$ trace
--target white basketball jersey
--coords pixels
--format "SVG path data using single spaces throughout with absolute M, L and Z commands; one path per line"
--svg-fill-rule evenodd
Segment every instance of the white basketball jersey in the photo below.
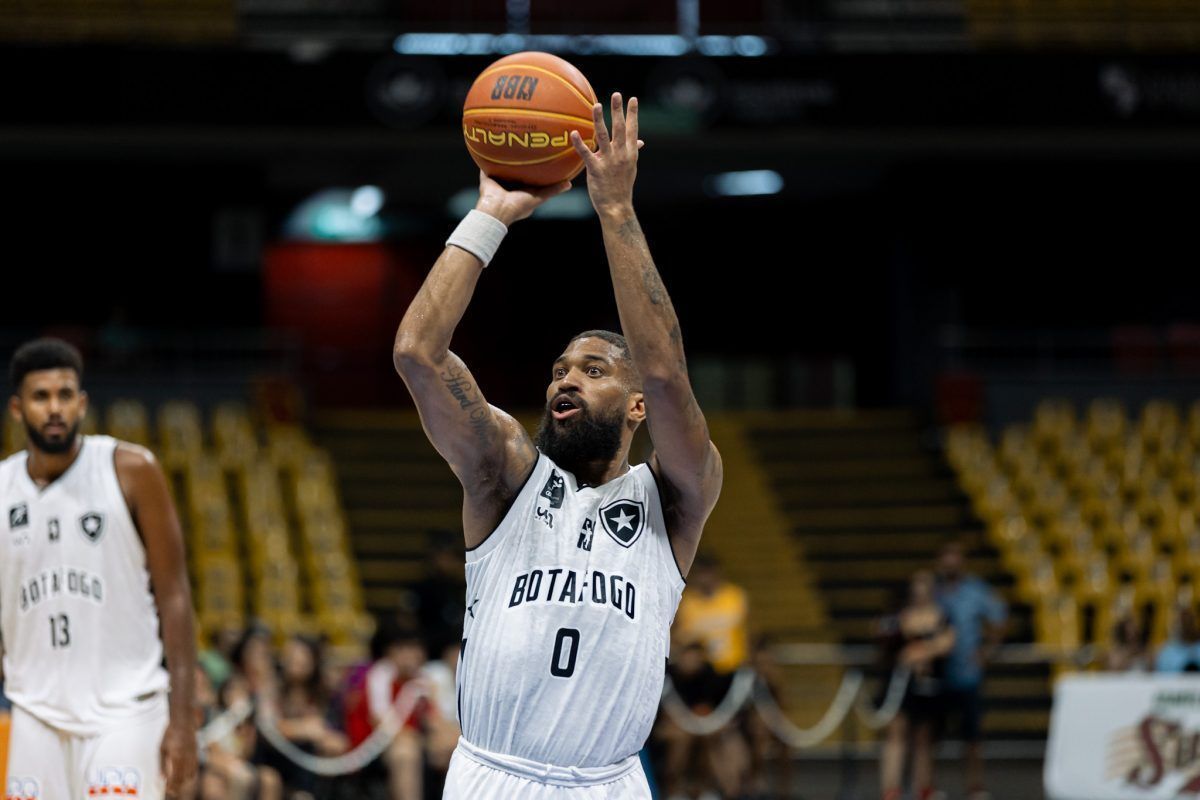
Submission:
M 559 766 L 597 767 L 610 765 L 640 751 L 657 713 L 669 648 L 669 630 L 684 584 L 670 546 L 655 479 L 648 465 L 639 465 L 604 486 L 579 488 L 574 476 L 541 454 L 531 475 L 499 527 L 466 557 L 467 603 L 462 656 L 457 674 L 460 724 L 467 742 L 489 751 Z
M 168 688 L 156 606 L 151 591 L 145 551 L 118 482 L 114 461 L 117 440 L 104 436 L 85 436 L 74 463 L 55 481 L 40 490 L 27 473 L 27 452 L 15 453 L 0 465 L 0 545 L 0 632 L 3 636 L 5 693 L 13 703 L 47 724 L 71 734 L 88 736 L 100 733 L 152 706 L 147 699 Z

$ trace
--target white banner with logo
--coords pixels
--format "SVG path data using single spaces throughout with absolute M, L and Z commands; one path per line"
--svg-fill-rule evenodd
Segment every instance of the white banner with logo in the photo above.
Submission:
M 1144 674 L 1066 676 L 1056 684 L 1044 773 L 1045 790 L 1049 800 L 1133 800 L 1200 799 L 1200 676 L 1159 676 Z

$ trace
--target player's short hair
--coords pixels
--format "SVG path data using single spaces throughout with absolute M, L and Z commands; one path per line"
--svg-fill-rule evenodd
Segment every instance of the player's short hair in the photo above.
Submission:
M 29 373 L 43 370 L 64 368 L 74 370 L 82 383 L 83 375 L 83 359 L 79 349 L 59 338 L 45 337 L 32 340 L 23 344 L 15 351 L 10 362 L 9 376 L 11 389 L 14 394 L 19 392 L 25 378 Z
M 633 360 L 627 340 L 622 334 L 602 329 L 591 329 L 578 334 L 571 339 L 568 345 L 585 338 L 599 338 L 615 346 L 618 350 L 621 363 L 627 370 L 632 379 L 632 388 L 641 389 L 641 377 Z

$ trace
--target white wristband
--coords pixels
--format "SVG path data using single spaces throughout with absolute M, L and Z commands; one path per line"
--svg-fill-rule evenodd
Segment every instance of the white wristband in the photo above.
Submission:
M 444 244 L 448 246 L 456 246 L 476 256 L 486 267 L 494 256 L 507 231 L 507 227 L 497 219 L 483 212 L 472 209 L 459 224 Z

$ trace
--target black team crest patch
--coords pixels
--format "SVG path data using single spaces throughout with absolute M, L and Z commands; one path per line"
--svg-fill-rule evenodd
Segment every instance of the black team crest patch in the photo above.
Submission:
M 557 471 L 552 469 L 551 475 L 540 494 L 540 496 L 549 499 L 550 508 L 555 509 L 561 508 L 564 500 L 565 485 L 564 480 Z
M 104 519 L 103 515 L 95 512 L 90 512 L 80 517 L 79 521 L 82 533 L 91 543 L 96 543 L 102 536 L 104 529 Z
M 641 501 L 621 499 L 613 502 L 600 509 L 600 518 L 605 531 L 619 544 L 624 547 L 630 547 L 640 536 L 644 528 L 645 509 Z

